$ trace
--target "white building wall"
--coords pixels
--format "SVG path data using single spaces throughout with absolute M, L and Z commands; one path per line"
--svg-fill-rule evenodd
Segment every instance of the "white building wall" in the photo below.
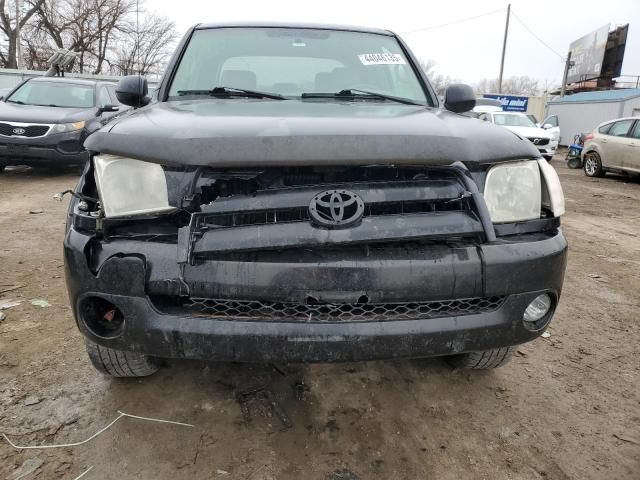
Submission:
M 561 133 L 560 144 L 565 146 L 571 144 L 576 134 L 590 132 L 601 123 L 613 119 L 618 118 L 624 115 L 623 102 L 615 102 L 607 103 L 596 102 L 592 103 L 567 103 L 559 104 L 549 103 L 547 115 L 558 115 Z
M 630 116 L 640 116 L 640 97 L 636 97 L 628 100 L 624 103 L 623 108 L 623 112 L 621 116 L 625 117 Z

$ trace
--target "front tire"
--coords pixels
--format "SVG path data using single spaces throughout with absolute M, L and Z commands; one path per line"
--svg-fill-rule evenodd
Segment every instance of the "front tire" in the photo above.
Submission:
M 485 351 L 473 352 L 444 357 L 448 364 L 457 369 L 491 369 L 500 367 L 506 364 L 511 359 L 513 347 L 508 346 Z
M 143 377 L 151 375 L 156 372 L 158 368 L 149 357 L 136 352 L 130 352 L 117 350 L 102 346 L 89 340 L 85 340 L 88 355 L 94 368 L 100 372 L 115 377 L 123 378 L 132 377 Z
M 592 152 L 585 153 L 584 158 L 584 162 L 583 169 L 586 176 L 591 177 L 603 177 L 605 174 L 602 163 L 600 155 L 596 152 Z

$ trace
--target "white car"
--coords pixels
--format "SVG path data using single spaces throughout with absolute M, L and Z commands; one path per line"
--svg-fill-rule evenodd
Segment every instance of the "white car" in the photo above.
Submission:
M 522 136 L 527 138 L 537 147 L 541 154 L 546 160 L 550 161 L 557 149 L 558 141 L 554 139 L 552 134 L 539 127 L 524 114 L 516 112 L 491 112 L 487 111 L 480 114 L 478 118 L 504 127 Z

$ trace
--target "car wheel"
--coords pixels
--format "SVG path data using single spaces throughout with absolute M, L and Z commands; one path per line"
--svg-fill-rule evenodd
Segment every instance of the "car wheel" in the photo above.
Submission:
M 0 173 L 1 173 L 5 170 L 6 166 L 4 165 L 0 165 Z
M 149 357 L 136 352 L 121 351 L 99 345 L 89 340 L 85 340 L 88 354 L 92 364 L 99 372 L 110 375 L 114 377 L 142 377 L 151 375 L 156 372 L 158 368 Z
M 602 164 L 600 156 L 597 152 L 587 152 L 584 156 L 584 163 L 583 167 L 585 174 L 589 177 L 603 177 L 605 173 L 602 167 Z
M 473 352 L 445 357 L 445 359 L 452 367 L 462 369 L 488 369 L 497 368 L 503 366 L 511 359 L 513 347 L 500 347 L 502 348 L 493 349 L 485 351 Z

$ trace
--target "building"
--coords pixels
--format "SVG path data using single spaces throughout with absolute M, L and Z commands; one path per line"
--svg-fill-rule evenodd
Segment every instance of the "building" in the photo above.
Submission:
M 631 116 L 640 116 L 640 87 L 630 89 L 622 89 L 604 90 L 578 93 L 561 97 L 556 97 L 547 104 L 547 116 L 557 115 L 561 132 L 560 145 L 567 145 L 573 143 L 574 135 L 590 132 L 599 124 L 612 119 Z

